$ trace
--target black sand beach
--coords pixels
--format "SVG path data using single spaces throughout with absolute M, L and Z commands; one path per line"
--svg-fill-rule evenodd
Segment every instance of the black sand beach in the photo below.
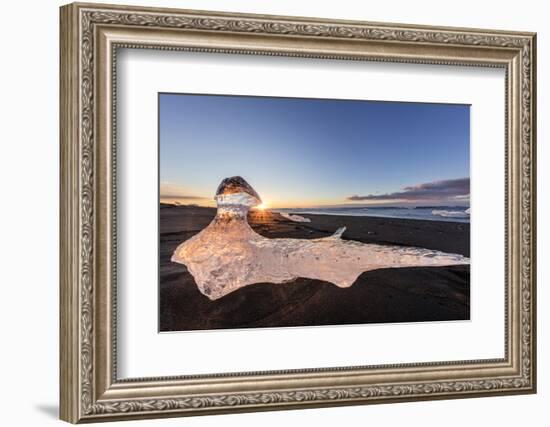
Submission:
M 202 230 L 215 217 L 216 209 L 191 206 L 160 205 L 160 331 L 297 326 L 457 320 L 468 320 L 470 315 L 470 267 L 466 266 L 401 268 L 377 270 L 363 273 L 350 288 L 343 289 L 326 282 L 309 279 L 298 279 L 290 283 L 278 284 L 267 283 L 250 285 L 212 302 L 199 291 L 185 266 L 170 262 L 171 254 L 179 244 Z M 416 246 L 469 256 L 470 240 L 470 225 L 466 223 L 363 217 L 316 215 L 302 214 L 311 219 L 311 223 L 298 223 L 290 221 L 275 213 L 257 211 L 249 213 L 249 223 L 256 232 L 266 237 L 316 238 L 329 236 L 341 226 L 348 227 L 342 238 L 371 243 Z

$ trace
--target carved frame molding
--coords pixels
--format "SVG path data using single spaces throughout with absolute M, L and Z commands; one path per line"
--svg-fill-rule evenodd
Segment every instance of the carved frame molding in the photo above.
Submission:
M 61 299 L 61 419 L 74 422 L 337 405 L 534 392 L 536 380 L 535 293 L 535 34 L 328 20 L 85 4 L 73 4 L 61 7 Z M 149 378 L 124 381 L 116 379 L 116 287 L 111 282 L 116 282 L 116 233 L 115 184 L 116 156 L 113 148 L 116 131 L 116 50 L 122 47 L 340 59 L 505 67 L 507 74 L 507 177 L 507 255 L 506 358 L 501 359 L 369 367 L 358 367 L 165 378 Z

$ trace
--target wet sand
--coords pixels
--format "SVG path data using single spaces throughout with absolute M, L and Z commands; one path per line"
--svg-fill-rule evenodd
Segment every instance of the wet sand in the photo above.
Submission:
M 217 209 L 189 206 L 160 205 L 160 331 L 175 331 L 215 329 L 348 324 L 458 320 L 468 320 L 470 315 L 470 266 L 462 266 L 383 269 L 363 273 L 350 288 L 343 289 L 326 282 L 301 278 L 289 283 L 279 284 L 258 284 L 250 285 L 212 302 L 198 290 L 192 277 L 184 266 L 170 261 L 171 255 L 178 245 L 206 227 L 215 215 Z M 288 220 L 276 213 L 266 212 L 251 212 L 249 222 L 256 232 L 266 237 L 316 238 L 329 236 L 341 226 L 348 227 L 342 238 L 371 243 L 416 246 L 469 256 L 470 240 L 470 225 L 466 223 L 380 218 L 300 214 L 311 219 L 311 223 L 299 223 Z

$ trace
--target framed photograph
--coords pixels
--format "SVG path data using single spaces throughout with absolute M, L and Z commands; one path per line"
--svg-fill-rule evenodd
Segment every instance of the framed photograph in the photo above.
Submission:
M 528 33 L 88 4 L 73 4 L 61 7 L 61 314 L 61 418 L 72 423 L 221 413 L 529 393 L 536 392 L 535 222 L 535 34 Z

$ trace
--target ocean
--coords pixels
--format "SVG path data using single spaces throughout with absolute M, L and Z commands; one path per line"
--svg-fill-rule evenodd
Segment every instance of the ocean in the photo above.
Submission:
M 470 223 L 470 208 L 466 206 L 429 206 L 427 207 L 415 207 L 411 208 L 403 207 L 346 207 L 324 208 L 297 208 L 271 209 L 275 212 L 298 214 L 341 215 L 342 216 L 363 216 L 389 218 L 412 219 L 439 221 L 461 222 Z

